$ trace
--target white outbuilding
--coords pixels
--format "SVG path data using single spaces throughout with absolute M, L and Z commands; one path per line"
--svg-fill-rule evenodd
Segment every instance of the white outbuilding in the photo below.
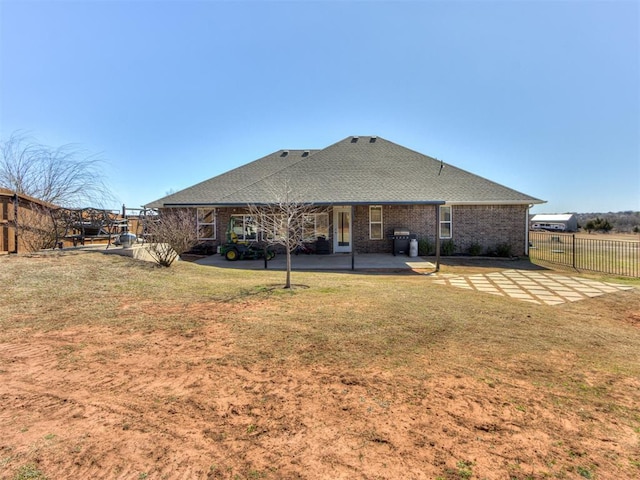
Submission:
M 574 232 L 578 230 L 578 222 L 576 214 L 572 214 L 537 214 L 532 216 L 530 220 L 530 230 L 542 230 L 562 232 Z

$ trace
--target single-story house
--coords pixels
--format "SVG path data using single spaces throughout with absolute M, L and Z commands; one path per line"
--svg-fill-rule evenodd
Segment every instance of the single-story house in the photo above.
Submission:
M 536 214 L 531 217 L 530 224 L 532 230 L 542 230 L 564 232 L 574 232 L 578 230 L 578 222 L 577 215 L 569 213 L 570 214 Z
M 328 240 L 332 253 L 391 253 L 393 249 L 393 236 L 398 230 L 407 231 L 432 247 L 438 239 L 441 245 L 448 244 L 448 253 L 488 253 L 505 246 L 512 255 L 528 254 L 529 208 L 543 201 L 376 136 L 351 136 L 321 150 L 280 150 L 240 167 L 149 203 L 145 207 L 154 209 L 183 208 L 195 209 L 201 240 L 215 247 L 224 242 L 230 224 L 241 239 L 252 241 L 254 233 L 246 227 L 252 223 L 246 206 L 271 204 L 281 200 L 284 190 L 296 201 L 326 207 L 326 213 L 314 214 L 309 239 L 323 237 Z

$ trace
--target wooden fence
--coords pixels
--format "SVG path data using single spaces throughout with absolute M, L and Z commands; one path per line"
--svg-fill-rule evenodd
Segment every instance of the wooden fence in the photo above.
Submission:
M 590 271 L 626 277 L 640 278 L 640 241 L 587 238 L 573 234 L 564 234 L 552 232 L 530 232 L 530 244 L 529 255 L 532 261 L 540 261 L 570 267 L 580 271 Z

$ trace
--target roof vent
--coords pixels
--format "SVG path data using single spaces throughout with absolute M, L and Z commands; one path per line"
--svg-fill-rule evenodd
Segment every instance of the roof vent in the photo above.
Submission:
M 304 152 L 303 150 L 302 157 L 306 157 L 309 156 L 310 152 L 309 150 L 305 150 Z
M 357 143 L 359 138 L 358 136 L 354 136 L 353 138 L 352 136 L 351 143 Z
M 284 150 L 281 154 L 281 155 L 279 156 L 284 157 L 288 156 L 289 152 L 288 150 Z
M 372 136 L 369 141 L 371 142 L 369 143 L 375 143 L 377 139 L 377 136 Z

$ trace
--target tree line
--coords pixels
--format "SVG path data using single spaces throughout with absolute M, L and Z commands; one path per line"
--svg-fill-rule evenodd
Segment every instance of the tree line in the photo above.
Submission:
M 589 232 L 593 231 L 610 232 L 614 231 L 621 233 L 640 233 L 640 211 L 622 211 L 620 212 L 594 213 L 576 213 L 578 224 L 581 228 Z

